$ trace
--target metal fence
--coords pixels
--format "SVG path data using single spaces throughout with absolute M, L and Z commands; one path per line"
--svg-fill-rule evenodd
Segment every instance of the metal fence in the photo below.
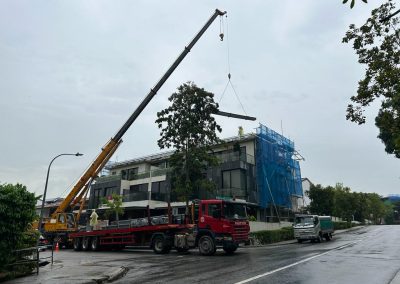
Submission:
M 31 265 L 32 265 L 32 268 L 36 266 L 36 272 L 38 275 L 39 271 L 39 252 L 38 247 L 32 247 L 23 249 L 16 250 L 14 251 L 14 255 L 15 261 L 7 265 L 9 267 L 13 267 L 13 268 L 17 267 L 20 268 L 24 266 Z

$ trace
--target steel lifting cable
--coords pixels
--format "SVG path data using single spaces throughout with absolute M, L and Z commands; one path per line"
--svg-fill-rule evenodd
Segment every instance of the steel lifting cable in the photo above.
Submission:
M 247 115 L 247 112 L 246 112 L 242 103 L 231 80 L 230 61 L 229 39 L 228 24 L 228 20 L 226 20 L 226 26 L 227 56 L 228 78 L 228 82 L 226 84 L 218 103 L 220 104 L 225 93 L 228 87 L 228 85 L 230 85 L 244 113 Z M 224 27 L 223 16 L 221 16 L 220 21 L 220 37 L 221 41 L 223 40 L 224 36 Z M 227 19 L 227 14 L 226 17 Z

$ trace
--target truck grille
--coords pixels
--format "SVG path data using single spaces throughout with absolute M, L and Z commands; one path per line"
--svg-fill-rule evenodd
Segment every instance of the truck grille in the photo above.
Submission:
M 234 240 L 237 241 L 243 241 L 248 240 L 248 226 L 246 225 L 234 225 L 234 231 L 232 235 Z

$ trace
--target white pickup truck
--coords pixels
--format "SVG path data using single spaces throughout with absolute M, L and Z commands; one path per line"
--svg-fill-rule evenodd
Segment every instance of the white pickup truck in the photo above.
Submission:
M 332 219 L 330 216 L 305 215 L 295 215 L 295 221 L 293 225 L 294 231 L 294 235 L 298 242 L 301 243 L 306 240 L 311 240 L 311 242 L 321 242 L 324 237 L 327 241 L 331 240 L 334 231 Z

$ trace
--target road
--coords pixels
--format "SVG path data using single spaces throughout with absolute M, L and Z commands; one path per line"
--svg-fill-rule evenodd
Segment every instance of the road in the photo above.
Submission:
M 45 270 L 37 276 L 32 276 L 16 283 L 76 283 L 81 282 L 88 277 L 97 275 L 105 270 L 123 266 L 129 269 L 126 275 L 112 283 L 255 283 L 368 283 L 391 284 L 400 283 L 400 226 L 371 226 L 336 235 L 331 242 L 275 245 L 241 248 L 233 255 L 225 255 L 223 251 L 217 251 L 217 255 L 210 257 L 200 256 L 196 250 L 186 254 L 180 254 L 173 252 L 167 255 L 157 255 L 148 250 L 126 250 L 118 252 L 76 252 L 68 250 L 55 253 L 56 265 L 51 272 Z

